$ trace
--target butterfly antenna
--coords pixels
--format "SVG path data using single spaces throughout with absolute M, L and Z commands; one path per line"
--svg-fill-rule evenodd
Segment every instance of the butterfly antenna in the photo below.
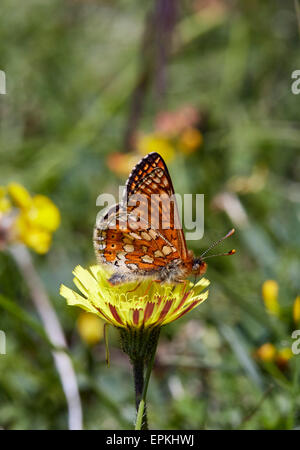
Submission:
M 200 257 L 202 260 L 203 258 L 203 256 L 207 254 L 209 251 L 220 243 L 234 234 L 235 230 L 233 227 L 225 236 L 224 236 L 218 240 L 213 243 L 206 251 L 204 251 Z M 225 255 L 230 255 L 235 253 L 235 250 L 233 250 L 229 252 L 224 254 Z M 216 255 L 212 255 L 210 256 L 214 256 Z
M 230 250 L 229 252 L 217 254 L 207 256 L 203 258 L 202 259 L 202 260 L 206 260 L 206 259 L 217 256 L 228 256 L 232 255 L 236 253 L 236 250 L 234 249 Z

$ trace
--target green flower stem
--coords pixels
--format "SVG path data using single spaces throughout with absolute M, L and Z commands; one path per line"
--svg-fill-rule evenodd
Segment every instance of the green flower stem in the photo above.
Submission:
M 133 370 L 135 390 L 136 408 L 137 413 L 138 413 L 140 404 L 142 400 L 143 396 L 144 388 L 144 361 L 138 360 L 133 363 Z M 140 423 L 141 428 L 139 429 L 147 430 L 148 426 L 146 408 L 144 407 L 142 412 L 141 415 L 141 420 L 140 418 L 141 424 Z
M 148 363 L 146 375 L 143 388 L 142 395 L 137 412 L 137 417 L 136 421 L 135 430 L 148 429 L 146 407 L 146 400 L 148 387 L 150 378 L 154 363 L 157 346 L 159 337 L 160 329 L 158 331 L 155 337 L 155 341 L 153 343 L 152 351 L 150 359 Z
M 148 429 L 146 409 L 146 398 L 149 381 L 154 361 L 158 341 L 160 332 L 160 326 L 154 326 L 156 327 L 129 328 L 121 328 L 120 330 L 121 346 L 124 352 L 129 356 L 133 369 L 136 400 L 137 417 L 135 429 L 138 430 L 144 430 Z M 144 371 L 145 365 L 147 368 L 146 376 L 144 381 Z

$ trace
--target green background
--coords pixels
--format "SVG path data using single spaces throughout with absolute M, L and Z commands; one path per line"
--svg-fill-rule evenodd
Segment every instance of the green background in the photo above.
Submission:
M 190 314 L 163 329 L 150 388 L 148 410 L 150 426 L 157 429 L 222 429 L 226 428 L 287 429 L 300 427 L 299 356 L 293 356 L 284 372 L 274 364 L 262 365 L 252 355 L 264 342 L 272 342 L 278 349 L 292 346 L 291 332 L 297 327 L 292 321 L 292 306 L 299 289 L 299 172 L 300 164 L 299 97 L 291 93 L 291 73 L 300 67 L 299 55 L 300 41 L 294 2 L 246 0 L 220 1 L 180 1 L 174 33 L 174 48 L 166 68 L 167 83 L 164 95 L 158 96 L 155 87 L 157 65 L 152 70 L 138 129 L 151 133 L 155 114 L 161 110 L 174 110 L 190 103 L 208 116 L 203 146 L 189 157 L 178 153 L 169 166 L 177 193 L 205 193 L 205 236 L 200 242 L 187 243 L 197 254 L 235 225 L 238 232 L 222 248 L 237 248 L 237 255 L 231 258 L 215 258 L 210 261 L 207 276 L 211 280 L 210 299 Z M 19 181 L 31 191 L 49 196 L 61 210 L 62 222 L 54 237 L 50 252 L 44 256 L 33 255 L 35 264 L 64 328 L 78 378 L 83 407 L 85 429 L 119 429 L 132 427 L 134 419 L 134 395 L 128 358 L 121 352 L 116 331 L 110 331 L 111 367 L 106 369 L 104 343 L 89 348 L 80 338 L 75 325 L 80 310 L 68 307 L 58 293 L 60 282 L 72 287 L 72 270 L 77 263 L 86 266 L 95 262 L 92 244 L 92 231 L 97 211 L 96 198 L 102 192 L 114 193 L 125 180 L 110 172 L 106 163 L 107 156 L 115 151 L 124 151 L 124 137 L 132 96 L 139 72 L 154 57 L 150 50 L 141 58 L 141 45 L 146 15 L 153 10 L 155 1 L 97 0 L 2 0 L 0 8 L 0 68 L 7 73 L 7 94 L 0 97 L 0 185 Z M 0 426 L 6 429 L 67 429 L 67 407 L 48 344 L 26 318 L 39 322 L 25 284 L 10 256 L 3 251 L 0 255 L 0 292 L 10 303 L 0 306 L 0 327 L 7 335 L 7 355 L 0 355 Z M 263 170 L 266 174 L 262 188 L 232 194 L 247 216 L 247 224 L 236 223 L 224 210 L 214 207 L 216 196 L 228 191 L 232 177 L 250 177 L 254 170 Z M 265 311 L 261 294 L 262 283 L 269 278 L 278 281 L 281 318 L 272 317 Z M 154 22 L 150 47 L 159 26 Z

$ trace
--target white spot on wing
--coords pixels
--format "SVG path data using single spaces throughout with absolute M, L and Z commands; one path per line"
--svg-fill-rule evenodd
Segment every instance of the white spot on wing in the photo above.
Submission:
M 153 263 L 153 258 L 148 255 L 145 255 L 141 257 L 142 261 L 146 263 Z
M 144 240 L 151 241 L 151 237 L 147 232 L 143 231 L 141 234 L 141 235 Z
M 162 250 L 163 254 L 167 256 L 168 255 L 171 253 L 172 253 L 172 251 L 171 247 L 170 247 L 166 245 L 164 246 L 163 246 Z
M 125 244 L 127 245 L 123 245 L 125 246 L 123 247 L 125 251 L 129 253 L 134 251 L 134 246 L 130 244 Z

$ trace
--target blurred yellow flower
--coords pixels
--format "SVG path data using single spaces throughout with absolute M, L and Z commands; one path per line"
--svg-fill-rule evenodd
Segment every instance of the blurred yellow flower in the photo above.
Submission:
M 279 291 L 278 283 L 274 280 L 268 280 L 263 283 L 262 290 L 262 294 L 264 303 L 266 308 L 270 313 L 274 315 L 279 316 L 280 310 L 280 306 L 278 300 L 278 289 Z
M 300 296 L 297 296 L 294 303 L 293 308 L 293 317 L 295 324 L 298 324 L 300 321 Z
M 203 144 L 203 136 L 201 132 L 196 128 L 189 128 L 185 130 L 184 130 L 180 137 L 179 138 L 179 149 L 184 153 L 188 155 L 192 153 Z
M 146 135 L 141 135 L 137 137 L 137 142 L 136 144 L 138 152 L 145 155 L 151 152 L 156 152 L 160 154 L 166 162 L 170 162 L 174 158 L 175 154 L 175 150 L 173 146 L 168 139 L 158 135 L 152 134 Z
M 103 330 L 104 322 L 100 318 L 93 314 L 86 312 L 82 312 L 79 316 L 77 322 L 77 327 L 80 335 L 83 341 L 90 345 L 93 345 L 100 341 L 103 337 Z
M 292 358 L 293 354 L 291 348 L 287 347 L 286 347 L 277 351 L 276 357 L 276 361 L 277 365 L 281 368 L 283 368 L 287 365 L 288 361 Z
M 51 234 L 46 230 L 40 229 L 36 227 L 31 225 L 22 214 L 16 219 L 16 227 L 17 239 L 23 242 L 27 246 L 31 248 L 38 253 L 41 254 L 47 253 L 50 247 L 51 243 Z
M 293 355 L 291 348 L 287 347 L 282 348 L 278 350 L 273 344 L 267 342 L 258 348 L 255 353 L 256 358 L 266 363 L 274 363 L 282 370 L 286 368 L 289 361 Z
M 16 213 L 12 216 L 10 229 L 8 234 L 9 238 L 9 242 L 20 241 L 37 252 L 42 254 L 47 252 L 51 244 L 52 234 L 58 227 L 60 223 L 60 214 L 58 209 L 48 197 L 41 195 L 36 195 L 32 197 L 26 189 L 21 185 L 17 183 L 11 183 L 5 188 L 0 188 L 0 213 L 6 213 L 13 209 Z
M 128 174 L 137 163 L 140 159 L 140 156 L 132 153 L 131 153 L 112 152 L 114 153 L 109 154 L 107 158 L 107 165 L 111 171 L 120 176 L 128 176 Z
M 21 185 L 13 182 L 8 185 L 8 191 L 11 198 L 14 204 L 18 207 L 22 209 L 25 209 L 30 207 L 32 199 L 28 191 Z
M 274 361 L 276 353 L 276 349 L 274 345 L 270 343 L 265 343 L 256 350 L 255 355 L 256 357 L 262 361 L 266 362 L 270 362 Z

